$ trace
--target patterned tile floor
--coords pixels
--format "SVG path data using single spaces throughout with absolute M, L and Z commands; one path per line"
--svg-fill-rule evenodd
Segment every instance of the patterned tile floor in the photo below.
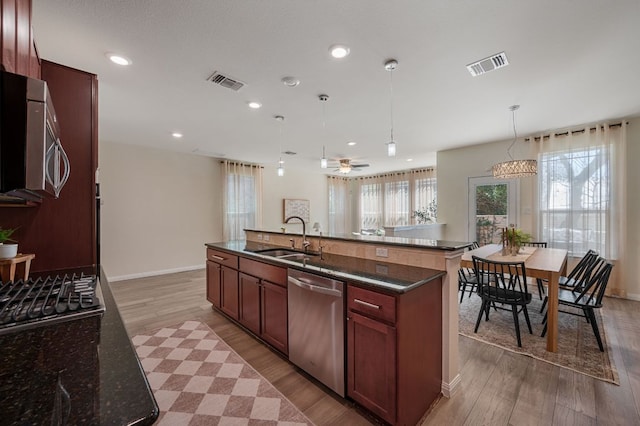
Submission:
M 251 367 L 225 343 L 206 325 L 196 321 L 188 321 L 174 327 L 166 327 L 148 334 L 134 336 L 132 340 L 161 411 L 157 425 L 185 426 L 208 425 L 277 425 L 282 426 L 313 425 L 310 421 L 266 380 Z

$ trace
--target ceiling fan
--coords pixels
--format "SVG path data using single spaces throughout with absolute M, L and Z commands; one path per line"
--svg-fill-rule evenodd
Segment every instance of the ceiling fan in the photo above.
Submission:
M 352 170 L 354 171 L 358 171 L 362 168 L 369 167 L 369 164 L 353 164 L 350 159 L 339 159 L 339 166 L 333 171 L 337 171 L 343 174 L 347 174 L 351 172 Z

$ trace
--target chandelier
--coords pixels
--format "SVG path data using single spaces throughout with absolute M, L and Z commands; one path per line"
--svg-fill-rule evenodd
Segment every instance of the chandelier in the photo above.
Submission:
M 521 106 L 517 105 L 512 105 L 509 109 L 511 110 L 514 135 L 514 139 L 507 150 L 507 153 L 510 159 L 509 161 L 498 163 L 492 166 L 492 171 L 493 177 L 503 179 L 508 179 L 533 176 L 537 174 L 537 161 L 532 159 L 520 160 L 514 160 L 510 152 L 511 149 L 517 140 L 517 135 L 515 121 L 515 111 Z

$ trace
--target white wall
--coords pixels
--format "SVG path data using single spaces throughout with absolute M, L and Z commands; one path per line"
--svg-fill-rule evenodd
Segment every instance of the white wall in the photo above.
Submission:
M 325 232 L 328 230 L 328 208 L 327 179 L 326 175 L 289 167 L 285 169 L 285 174 L 281 177 L 277 176 L 276 166 L 265 166 L 263 178 L 264 187 L 263 202 L 263 229 L 272 230 L 278 230 L 284 226 L 291 232 L 302 232 L 302 226 L 293 222 L 283 225 L 283 199 L 305 199 L 310 201 L 310 222 L 307 226 L 307 232 L 312 234 L 311 227 L 314 222 L 319 222 Z
M 468 235 L 468 220 L 469 178 L 476 177 L 491 176 L 490 168 L 495 163 L 508 160 L 506 156 L 506 151 L 511 141 L 502 141 L 437 152 L 438 211 L 438 223 L 446 223 L 444 239 L 455 241 L 472 241 L 474 237 Z M 518 209 L 519 215 L 517 219 L 518 227 L 528 232 L 533 232 L 533 224 L 531 200 L 532 189 L 536 181 L 534 177 L 519 179 L 520 202 Z M 529 143 L 520 142 L 526 149 Z M 517 155 L 527 155 L 522 152 Z
M 128 145 L 100 142 L 99 179 L 101 186 L 101 262 L 108 277 L 113 280 L 205 267 L 205 242 L 219 241 L 222 237 L 222 220 L 220 170 L 219 160 L 212 158 Z

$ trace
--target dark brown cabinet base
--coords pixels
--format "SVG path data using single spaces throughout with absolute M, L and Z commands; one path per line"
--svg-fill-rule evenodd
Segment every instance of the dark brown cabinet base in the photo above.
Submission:
M 384 420 L 394 425 L 415 425 L 441 393 L 442 369 L 442 334 L 441 279 L 439 278 L 406 293 L 391 294 L 349 285 L 347 292 L 347 395 L 354 400 Z

